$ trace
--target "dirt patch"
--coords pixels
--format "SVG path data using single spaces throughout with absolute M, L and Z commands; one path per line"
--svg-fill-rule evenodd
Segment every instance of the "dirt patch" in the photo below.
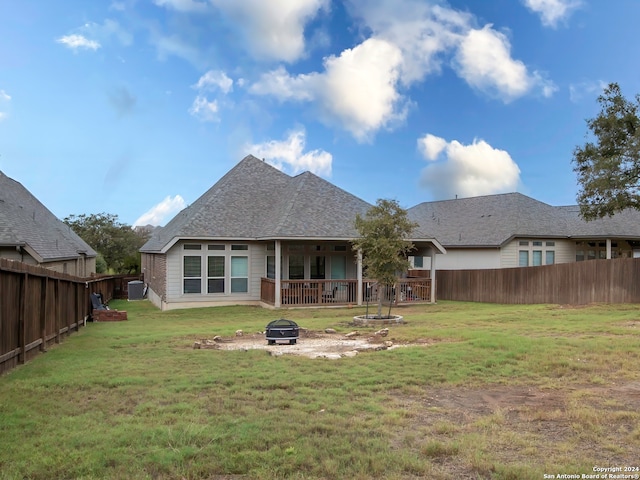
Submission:
M 374 333 L 362 334 L 356 330 L 346 334 L 318 332 L 304 329 L 300 332 L 300 336 L 296 344 L 280 343 L 268 346 L 264 333 L 247 334 L 243 332 L 233 337 L 215 337 L 211 339 L 204 339 L 194 344 L 194 348 L 207 348 L 221 350 L 266 350 L 271 356 L 290 355 L 298 355 L 313 358 L 319 358 L 338 359 L 348 357 L 353 357 L 362 352 L 380 351 L 411 346 L 427 346 L 438 342 L 432 339 L 420 339 L 415 342 L 399 344 L 388 338 L 388 329 L 384 328 Z

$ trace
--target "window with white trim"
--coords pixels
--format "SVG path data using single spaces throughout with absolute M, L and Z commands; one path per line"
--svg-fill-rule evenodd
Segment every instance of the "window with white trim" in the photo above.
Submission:
M 529 252 L 526 250 L 520 250 L 519 253 L 519 265 L 520 267 L 524 267 L 529 266 Z
M 231 293 L 248 293 L 248 256 L 231 256 L 230 281 L 230 289 Z
M 197 294 L 201 293 L 202 285 L 202 261 L 200 253 L 194 254 L 190 254 L 193 252 L 201 251 L 202 247 L 200 244 L 183 244 L 183 251 L 190 253 L 185 253 L 183 257 L 183 294 Z
M 219 256 L 207 256 L 207 293 L 225 293 L 225 255 Z

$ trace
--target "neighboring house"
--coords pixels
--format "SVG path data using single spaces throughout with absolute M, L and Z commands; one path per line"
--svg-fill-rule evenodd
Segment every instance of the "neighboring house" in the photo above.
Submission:
M 354 226 L 356 214 L 364 215 L 371 205 L 309 172 L 292 177 L 253 156 L 247 156 L 191 205 L 179 213 L 164 227 L 156 231 L 148 242 L 141 248 L 144 279 L 148 286 L 148 298 L 162 309 L 229 304 L 252 304 L 270 306 L 361 304 L 369 290 L 363 277 L 361 258 L 352 248 L 351 241 L 359 235 Z M 423 256 L 446 252 L 436 240 L 418 232 L 412 240 Z M 434 301 L 430 283 L 416 284 L 412 292 L 421 291 L 420 300 Z
M 0 172 L 0 257 L 40 266 L 60 272 L 82 277 L 86 277 L 96 272 L 96 259 L 97 253 L 68 226 L 56 217 L 25 188 L 19 183 Z
M 530 266 L 564 263 L 593 259 L 640 256 L 640 211 L 626 210 L 614 216 L 588 222 L 581 218 L 578 206 L 551 206 L 519 193 L 502 194 L 423 203 L 409 209 L 409 217 L 438 239 L 447 250 L 447 255 L 438 260 L 438 269 L 482 269 Z M 429 259 L 413 258 L 415 268 L 429 268 Z

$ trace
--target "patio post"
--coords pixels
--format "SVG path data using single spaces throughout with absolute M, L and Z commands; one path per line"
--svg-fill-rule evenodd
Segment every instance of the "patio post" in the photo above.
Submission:
M 274 307 L 277 308 L 281 307 L 281 250 L 281 240 L 275 240 L 275 290 Z
M 612 252 L 611 248 L 612 248 L 611 240 L 612 239 L 608 238 L 606 240 L 606 259 L 611 259 L 612 257 Z
M 431 260 L 430 265 L 430 275 L 431 279 L 430 292 L 430 303 L 436 303 L 435 295 L 436 289 L 435 290 L 436 282 L 436 265 L 435 267 L 436 259 L 436 248 L 432 245 L 430 248 L 430 254 Z
M 362 251 L 360 248 L 357 253 L 357 305 L 360 306 L 362 305 L 363 291 L 363 279 L 362 256 Z

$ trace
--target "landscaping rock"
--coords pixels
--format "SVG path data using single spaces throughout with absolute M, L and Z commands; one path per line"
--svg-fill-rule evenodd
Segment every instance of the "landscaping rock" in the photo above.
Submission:
M 334 334 L 338 332 L 335 329 L 331 328 L 327 328 L 323 331 L 328 334 Z
M 352 331 L 352 332 L 345 334 L 346 339 L 347 338 L 351 338 L 356 336 L 360 334 L 356 331 Z
M 385 337 L 388 335 L 389 331 L 389 329 L 388 328 L 384 328 L 380 330 L 379 330 L 373 334 L 377 336 Z

